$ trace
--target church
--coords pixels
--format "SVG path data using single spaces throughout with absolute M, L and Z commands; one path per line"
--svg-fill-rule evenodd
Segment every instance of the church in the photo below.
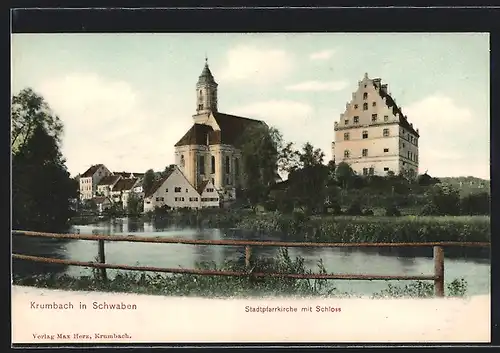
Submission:
M 212 184 L 219 193 L 223 201 L 228 201 L 236 199 L 236 190 L 244 186 L 245 182 L 242 169 L 241 154 L 237 147 L 237 142 L 247 128 L 261 124 L 266 125 L 263 121 L 223 113 L 218 111 L 218 86 L 210 69 L 206 58 L 205 64 L 196 86 L 196 112 L 193 116 L 193 124 L 190 128 L 175 145 L 175 162 L 190 184 L 196 189 L 208 181 Z

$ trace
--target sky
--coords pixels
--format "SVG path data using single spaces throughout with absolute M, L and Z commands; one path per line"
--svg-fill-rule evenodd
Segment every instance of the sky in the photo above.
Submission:
M 150 168 L 159 171 L 174 163 L 174 145 L 192 125 L 196 106 L 196 83 L 207 58 L 211 70 L 218 85 L 218 108 L 220 112 L 264 120 L 267 124 L 280 130 L 286 142 L 294 142 L 298 148 L 308 141 L 325 152 L 325 163 L 331 159 L 331 143 L 334 138 L 334 125 L 366 72 L 370 78 L 381 78 L 408 119 L 420 131 L 419 147 L 420 163 L 419 172 L 438 177 L 471 176 L 489 179 L 490 96 L 489 91 L 489 36 L 485 33 L 329 33 L 224 34 L 111 33 L 107 34 L 12 34 L 12 94 L 29 87 L 42 96 L 64 124 L 62 150 L 68 170 L 72 176 L 82 173 L 93 164 L 103 163 L 112 171 L 144 172 Z

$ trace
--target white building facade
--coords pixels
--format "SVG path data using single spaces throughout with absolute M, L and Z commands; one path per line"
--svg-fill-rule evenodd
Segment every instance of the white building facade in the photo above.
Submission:
M 112 174 L 103 164 L 97 164 L 91 166 L 88 170 L 81 175 L 79 180 L 80 198 L 82 200 L 87 200 L 91 199 L 96 196 L 97 186 L 103 178 Z
M 362 81 L 358 81 L 358 88 L 352 95 L 351 101 L 346 104 L 346 109 L 341 115 L 334 128 L 335 140 L 332 144 L 332 156 L 337 164 L 341 162 L 347 162 L 358 175 L 386 175 L 390 171 L 413 178 L 418 175 L 419 156 L 418 149 L 419 133 L 408 120 L 389 93 L 387 84 L 382 84 L 380 78 L 370 79 L 366 73 Z

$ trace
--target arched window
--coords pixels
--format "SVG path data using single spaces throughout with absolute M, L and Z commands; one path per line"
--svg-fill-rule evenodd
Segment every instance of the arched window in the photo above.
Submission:
M 226 174 L 229 174 L 230 172 L 230 160 L 229 156 L 226 156 L 225 163 L 225 168 Z
M 181 155 L 180 159 L 180 163 L 181 167 L 184 167 L 185 165 L 185 160 L 183 155 Z
M 215 172 L 215 156 L 211 156 L 211 173 L 214 174 Z
M 368 96 L 368 93 L 366 92 L 364 93 L 363 94 L 363 99 L 366 100 Z

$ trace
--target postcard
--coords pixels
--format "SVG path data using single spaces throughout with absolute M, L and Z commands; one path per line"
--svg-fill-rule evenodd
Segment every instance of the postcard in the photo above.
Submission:
M 243 343 L 490 342 L 490 269 L 489 36 L 485 33 L 62 33 L 41 34 L 14 33 L 11 38 L 12 71 L 11 138 L 12 162 L 12 343 L 17 344 Z

